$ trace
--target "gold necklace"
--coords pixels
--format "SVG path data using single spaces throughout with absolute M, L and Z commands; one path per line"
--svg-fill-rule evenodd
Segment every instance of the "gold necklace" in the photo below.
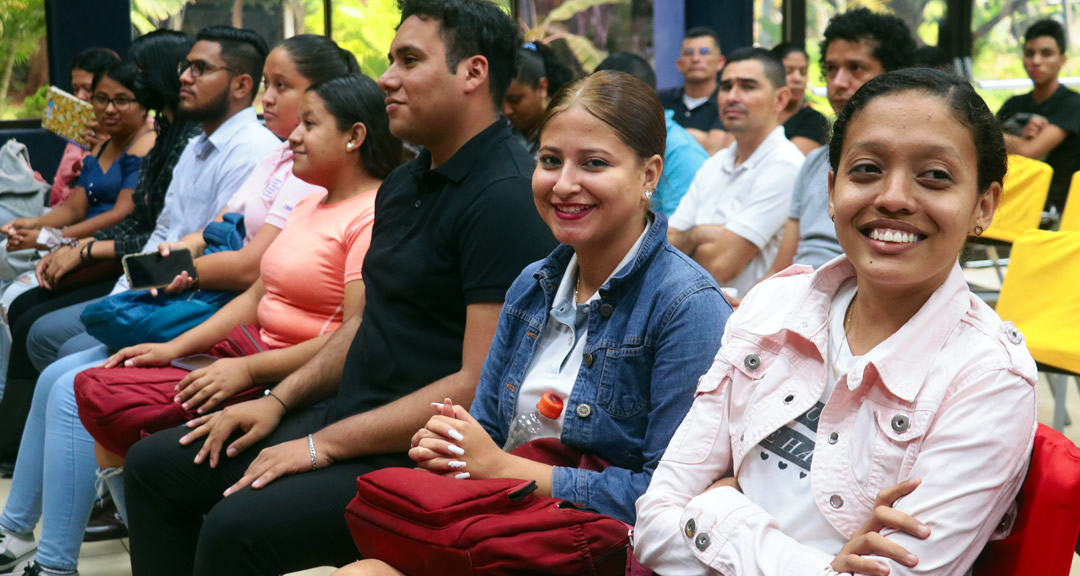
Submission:
M 577 306 L 578 304 L 578 296 L 580 285 L 580 272 L 576 276 L 574 294 L 574 305 Z

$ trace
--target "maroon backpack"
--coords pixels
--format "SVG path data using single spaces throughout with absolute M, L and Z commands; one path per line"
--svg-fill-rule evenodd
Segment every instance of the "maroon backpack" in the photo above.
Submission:
M 536 482 L 513 479 L 458 480 L 418 469 L 387 468 L 358 477 L 358 494 L 346 509 L 346 519 L 356 545 L 364 558 L 379 559 L 410 576 L 431 574 L 474 575 L 571 575 L 621 576 L 625 573 L 629 546 L 628 525 L 616 519 L 582 509 L 569 501 L 535 495 Z

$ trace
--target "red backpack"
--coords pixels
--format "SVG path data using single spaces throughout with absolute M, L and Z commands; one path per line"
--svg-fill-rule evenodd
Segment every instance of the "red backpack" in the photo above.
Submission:
M 356 545 L 364 558 L 379 559 L 410 576 L 431 574 L 476 575 L 571 575 L 621 576 L 625 573 L 629 546 L 628 525 L 616 519 L 586 510 L 569 501 L 535 495 L 536 482 L 513 479 L 458 480 L 417 469 L 387 468 L 358 477 L 358 494 L 346 509 L 346 519 Z

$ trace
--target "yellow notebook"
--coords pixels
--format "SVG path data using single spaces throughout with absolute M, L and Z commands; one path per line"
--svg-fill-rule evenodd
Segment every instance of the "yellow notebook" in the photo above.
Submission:
M 95 120 L 93 108 L 89 102 L 85 102 L 52 85 L 47 94 L 47 102 L 42 121 L 43 128 L 89 151 L 91 145 L 83 136 L 87 131 L 87 125 Z

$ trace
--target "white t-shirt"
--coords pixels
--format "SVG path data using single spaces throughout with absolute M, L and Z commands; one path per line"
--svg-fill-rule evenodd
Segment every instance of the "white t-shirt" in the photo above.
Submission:
M 820 415 L 840 376 L 847 372 L 854 360 L 845 336 L 844 317 L 855 295 L 857 283 L 852 279 L 843 284 L 834 296 L 829 312 L 828 380 L 820 400 L 808 411 L 767 437 L 749 451 L 738 475 L 739 485 L 745 495 L 776 519 L 782 532 L 802 544 L 812 546 L 830 554 L 837 554 L 847 541 L 820 512 L 812 496 L 810 471 L 816 442 L 828 440 L 817 435 L 817 426 Z
M 690 97 L 684 93 L 683 96 L 683 100 L 685 105 L 688 110 L 692 110 L 706 103 L 710 98 L 710 96 L 695 98 Z
M 734 166 L 738 142 L 707 159 L 699 170 L 686 194 L 669 220 L 669 227 L 684 231 L 700 225 L 723 225 L 732 232 L 754 244 L 760 250 L 737 277 L 723 284 L 737 288 L 741 296 L 761 279 L 771 266 L 779 247 L 781 233 L 788 214 L 796 177 L 805 159 L 800 150 L 786 138 L 783 126 L 777 126 L 739 167 Z
M 543 395 L 550 392 L 562 398 L 565 405 L 572 392 L 583 360 L 589 316 L 589 303 L 599 299 L 599 290 L 584 303 L 575 306 L 575 290 L 578 266 L 576 253 L 569 261 L 554 298 L 545 327 L 520 387 L 515 408 L 515 416 L 536 411 L 536 405 Z M 605 282 L 634 261 L 649 230 L 653 225 L 651 221 Z M 557 422 L 560 432 L 566 412 L 565 407 Z

